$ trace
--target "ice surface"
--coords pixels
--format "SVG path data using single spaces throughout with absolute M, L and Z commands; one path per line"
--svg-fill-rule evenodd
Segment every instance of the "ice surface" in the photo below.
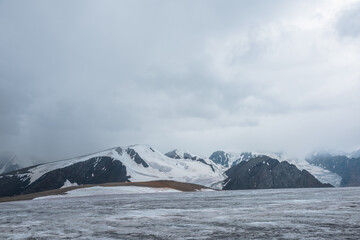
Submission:
M 189 193 L 155 193 L 151 194 L 115 195 L 50 199 L 4 203 L 0 203 L 0 239 L 138 239 L 360 239 L 360 188 L 326 188 L 324 189 L 293 189 L 226 191 L 201 192 Z
M 83 188 L 72 190 L 69 191 L 64 194 L 58 195 L 53 195 L 36 198 L 35 200 L 45 199 L 52 198 L 62 198 L 77 197 L 94 196 L 98 195 L 103 196 L 103 195 L 126 194 L 131 194 L 148 193 L 171 192 L 179 192 L 178 190 L 167 188 L 153 188 L 149 187 L 127 186 L 110 186 L 106 187 L 98 186 L 94 186 L 96 187 Z

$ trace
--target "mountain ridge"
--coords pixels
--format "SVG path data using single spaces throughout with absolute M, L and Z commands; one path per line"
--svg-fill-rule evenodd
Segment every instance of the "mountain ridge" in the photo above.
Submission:
M 183 158 L 184 159 L 173 159 L 164 155 L 147 145 L 129 145 L 131 146 L 111 148 L 107 150 L 70 159 L 51 162 L 30 167 L 5 174 L 0 175 L 0 196 L 7 196 L 30 193 L 60 188 L 67 184 L 92 184 L 110 182 L 132 182 L 162 180 L 175 180 L 181 182 L 186 182 L 220 188 L 224 178 L 223 171 L 214 164 L 209 163 L 204 160 Z
M 308 187 L 304 182 L 309 181 L 316 187 L 322 187 L 314 179 L 322 174 L 329 176 L 329 171 L 302 161 L 290 161 L 282 154 L 270 153 L 269 155 L 247 152 L 228 155 L 223 151 L 216 151 L 208 159 L 189 152 L 176 149 L 164 154 L 148 145 L 137 144 L 126 146 L 110 148 L 105 150 L 72 158 L 36 165 L 0 175 L 0 197 L 27 194 L 72 186 L 91 184 L 102 184 L 108 182 L 141 182 L 161 180 L 169 180 L 197 184 L 218 189 L 228 189 L 229 178 L 236 179 L 243 176 L 234 176 L 230 169 L 252 163 L 253 159 L 260 158 L 273 159 L 279 167 L 278 175 L 286 175 L 285 182 L 292 182 L 292 185 L 268 184 L 268 180 L 273 181 L 274 177 L 269 178 L 258 178 L 256 185 L 249 185 L 251 189 L 261 186 L 266 188 L 291 187 Z M 294 176 L 300 176 L 300 183 L 294 185 Z M 271 176 L 267 169 L 264 165 L 263 174 Z M 324 179 L 333 180 L 330 178 L 318 179 L 324 183 Z M 314 178 L 312 171 L 318 171 Z M 245 178 L 251 176 L 242 172 Z M 305 170 L 311 166 L 310 173 Z M 250 179 L 242 179 L 244 183 Z M 287 171 L 294 173 L 289 175 Z M 325 183 L 332 183 L 330 180 Z

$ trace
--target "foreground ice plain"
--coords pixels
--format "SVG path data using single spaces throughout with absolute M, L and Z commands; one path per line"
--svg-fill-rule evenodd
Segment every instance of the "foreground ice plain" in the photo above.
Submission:
M 360 188 L 329 188 L 324 189 L 287 189 L 232 191 L 182 193 L 164 193 L 108 195 L 104 196 L 82 197 L 59 199 L 49 199 L 4 203 L 0 203 L 0 239 L 272 239 L 360 239 Z
M 59 198 L 80 197 L 88 197 L 100 195 L 103 196 L 107 195 L 132 194 L 157 193 L 160 192 L 164 193 L 165 192 L 181 192 L 181 191 L 169 188 L 156 188 L 148 187 L 126 186 L 115 186 L 111 187 L 95 186 L 96 187 L 82 188 L 69 191 L 68 191 L 64 194 L 55 195 L 51 195 L 42 197 L 35 198 L 35 200 L 55 198 Z

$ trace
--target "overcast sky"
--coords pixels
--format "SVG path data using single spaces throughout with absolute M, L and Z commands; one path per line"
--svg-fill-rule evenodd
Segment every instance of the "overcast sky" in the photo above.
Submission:
M 176 148 L 184 149 L 208 157 L 214 150 L 249 150 L 282 151 L 295 156 L 303 156 L 316 148 L 328 148 L 350 151 L 360 147 L 360 1 L 331 0 L 325 1 L 302 0 L 294 1 L 166 1 L 9 1 L 0 1 L 0 150 L 22 151 L 49 160 L 61 159 L 112 147 L 134 144 L 148 144 L 163 152 Z

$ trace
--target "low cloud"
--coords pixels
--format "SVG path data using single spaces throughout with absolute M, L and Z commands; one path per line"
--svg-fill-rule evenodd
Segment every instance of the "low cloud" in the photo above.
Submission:
M 217 149 L 285 151 L 297 156 L 304 156 L 314 148 L 327 147 L 349 151 L 359 146 L 360 131 L 359 118 L 360 63 L 358 16 L 359 2 L 267 1 L 257 2 L 235 1 L 225 4 L 221 1 L 175 2 L 154 1 L 150 2 L 87 1 L 41 2 L 23 3 L 22 7 L 11 1 L 2 1 L 0 6 L 0 149 L 25 152 L 49 160 L 65 158 L 120 145 L 147 143 L 164 152 L 174 148 L 183 148 L 206 156 Z

